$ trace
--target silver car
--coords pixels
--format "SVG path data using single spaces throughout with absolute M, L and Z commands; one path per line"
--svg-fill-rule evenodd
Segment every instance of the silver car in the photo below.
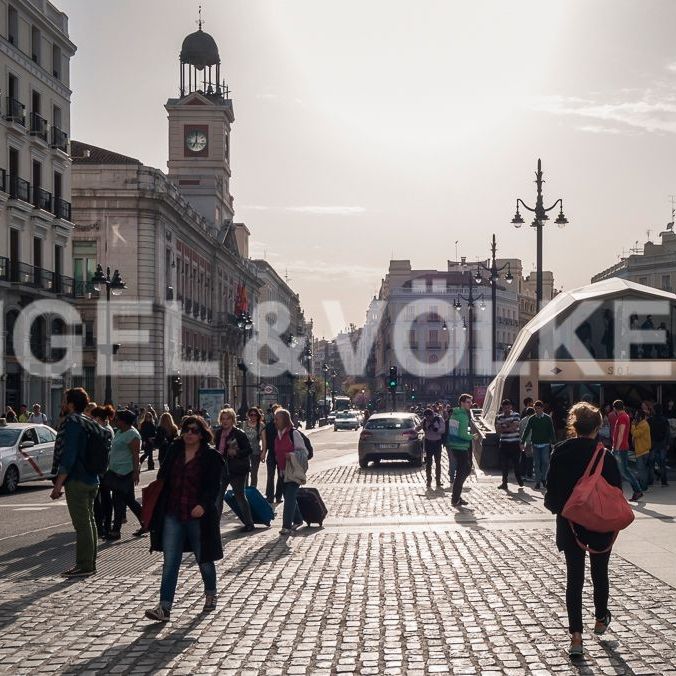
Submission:
M 423 461 L 423 433 L 420 429 L 421 420 L 416 414 L 404 412 L 400 413 L 381 413 L 372 415 L 365 424 L 360 435 L 358 450 L 360 467 L 366 468 L 369 462 L 385 459 L 407 460 L 415 466 L 421 466 Z
M 49 426 L 24 423 L 11 423 L 0 427 L 0 484 L 6 493 L 14 493 L 19 483 L 43 479 L 48 479 L 52 477 L 52 465 L 56 432 Z
M 358 415 L 356 411 L 345 411 L 336 413 L 334 424 L 334 431 L 341 429 L 358 430 L 361 425 Z

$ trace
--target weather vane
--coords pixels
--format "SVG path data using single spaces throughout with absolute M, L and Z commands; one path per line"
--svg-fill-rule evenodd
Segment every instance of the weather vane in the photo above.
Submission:
M 205 23 L 202 18 L 202 8 L 201 3 L 198 7 L 198 20 L 197 25 L 198 23 L 198 29 L 201 30 L 204 23 Z

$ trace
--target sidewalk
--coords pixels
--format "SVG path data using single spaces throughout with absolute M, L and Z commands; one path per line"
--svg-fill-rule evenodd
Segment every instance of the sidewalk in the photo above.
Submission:
M 143 609 L 156 604 L 162 564 L 160 555 L 147 553 L 148 538 L 109 544 L 101 552 L 98 576 L 79 582 L 63 581 L 55 575 L 70 563 L 72 534 L 55 534 L 20 551 L 0 553 L 0 673 L 339 674 L 652 674 L 676 674 L 676 595 L 673 588 L 619 552 L 611 560 L 613 627 L 602 641 L 586 636 L 587 657 L 573 666 L 566 656 L 565 567 L 553 544 L 552 519 L 533 489 L 506 494 L 496 489 L 494 476 L 472 478 L 466 498 L 473 510 L 453 510 L 448 491 L 426 491 L 423 471 L 385 464 L 362 471 L 355 463 L 314 473 L 310 480 L 323 494 L 331 515 L 323 529 L 304 528 L 295 537 L 279 538 L 277 526 L 242 537 L 233 518 L 223 518 L 225 560 L 218 563 L 219 609 L 202 617 L 201 579 L 193 563 L 183 568 L 170 625 L 158 626 L 143 619 Z M 664 527 L 672 547 L 676 538 L 672 528 L 649 512 L 672 514 L 674 493 L 669 488 L 659 506 L 648 504 L 637 519 L 637 530 L 650 541 L 652 529 Z M 590 588 L 585 589 L 585 623 L 592 626 Z

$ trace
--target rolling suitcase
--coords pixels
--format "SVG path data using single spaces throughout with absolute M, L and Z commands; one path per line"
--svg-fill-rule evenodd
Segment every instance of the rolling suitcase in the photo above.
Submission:
M 252 487 L 245 487 L 245 494 L 250 506 L 253 520 L 255 524 L 270 526 L 271 521 L 275 518 L 275 513 L 272 507 L 256 488 Z M 228 505 L 242 522 L 242 516 L 232 490 L 228 490 L 225 494 L 224 499 Z
M 312 523 L 316 523 L 321 527 L 328 511 L 320 495 L 319 491 L 315 488 L 306 488 L 302 487 L 298 489 L 297 500 L 298 506 L 304 521 L 305 521 L 309 527 Z

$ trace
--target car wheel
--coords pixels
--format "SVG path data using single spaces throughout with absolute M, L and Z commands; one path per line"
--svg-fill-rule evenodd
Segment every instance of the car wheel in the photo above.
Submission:
M 411 465 L 415 467 L 420 467 L 422 466 L 423 462 L 422 458 L 411 458 L 410 461 Z
M 368 467 L 369 460 L 366 458 L 360 458 L 359 460 L 359 464 L 360 468 L 365 469 Z
M 15 492 L 17 488 L 19 481 L 19 474 L 18 469 L 14 466 L 10 466 L 6 471 L 4 480 L 3 485 L 4 491 L 11 494 Z

